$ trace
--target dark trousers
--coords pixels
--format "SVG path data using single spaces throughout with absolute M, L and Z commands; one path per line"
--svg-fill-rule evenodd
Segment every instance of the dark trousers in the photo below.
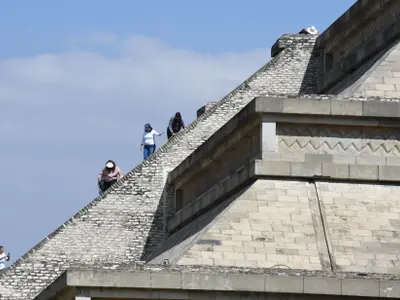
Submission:
M 167 132 L 167 136 L 169 140 L 172 136 L 172 133 L 168 127 Z
M 144 145 L 143 149 L 143 153 L 144 161 L 148 157 L 153 153 L 154 153 L 156 146 L 157 145 Z
M 99 184 L 100 184 L 100 188 L 101 192 L 104 192 L 109 188 L 116 182 L 118 181 L 116 180 L 114 180 L 107 182 L 103 180 L 101 180 Z

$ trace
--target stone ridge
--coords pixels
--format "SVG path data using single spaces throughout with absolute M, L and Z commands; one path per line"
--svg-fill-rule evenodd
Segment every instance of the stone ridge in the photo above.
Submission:
M 290 47 L 298 47 L 313 46 L 315 43 L 318 36 L 319 35 L 297 34 L 284 34 L 279 38 L 271 48 L 271 57 L 274 57 L 279 54 L 282 50 L 287 48 Z
M 186 266 L 178 265 L 167 265 L 161 264 L 157 265 L 151 264 L 146 264 L 144 265 L 134 265 L 120 266 L 112 268 L 108 266 L 98 266 L 90 267 L 92 271 L 100 270 L 105 273 L 112 273 L 117 271 L 128 272 L 148 271 L 163 272 L 187 272 L 210 273 L 250 274 L 286 275 L 291 276 L 320 277 L 346 279 L 354 278 L 361 279 L 392 280 L 400 279 L 400 274 L 368 273 L 364 274 L 356 272 L 334 272 L 318 270 L 309 270 L 269 268 L 252 268 L 228 266 L 195 265 Z M 82 264 L 68 270 L 75 271 L 88 271 L 88 266 Z
M 131 265 L 140 260 L 165 238 L 165 217 L 162 206 L 165 184 L 167 173 L 175 167 L 195 149 L 205 141 L 255 97 L 267 93 L 298 93 L 301 89 L 313 46 L 302 48 L 297 47 L 285 49 L 237 88 L 191 124 L 183 131 L 158 149 L 150 158 L 133 169 L 117 184 L 102 196 L 95 199 L 54 232 L 47 237 L 0 275 L 0 293 L 4 299 L 21 300 L 32 299 L 65 270 L 81 263 L 91 267 L 101 265 L 110 262 L 115 265 L 122 264 Z
M 287 94 L 271 93 L 267 93 L 262 95 L 262 97 L 286 98 L 298 98 L 299 100 L 303 99 L 326 100 L 330 100 L 330 99 L 342 101 L 371 101 L 394 102 L 400 102 L 400 97 L 388 97 L 372 96 L 368 97 L 362 96 L 349 96 L 345 95 L 327 94 L 303 94 L 300 96 L 296 94 Z

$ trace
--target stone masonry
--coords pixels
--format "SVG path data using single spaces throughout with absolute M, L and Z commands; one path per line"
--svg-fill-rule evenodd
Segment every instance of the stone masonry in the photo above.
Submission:
M 372 89 L 385 92 L 385 97 L 395 97 L 396 87 L 397 49 L 387 50 L 398 43 L 400 29 L 394 23 L 400 13 L 400 6 L 397 0 L 371 1 L 360 0 L 320 37 L 311 35 L 284 35 L 273 47 L 270 61 L 220 101 L 204 109 L 194 122 L 159 148 L 154 154 L 131 171 L 106 193 L 90 203 L 8 268 L 0 273 L 0 300 L 32 300 L 67 270 L 76 268 L 129 270 L 146 261 L 147 265 L 165 263 L 191 269 L 193 264 L 219 268 L 231 267 L 245 269 L 258 268 L 262 274 L 278 264 L 280 274 L 297 274 L 307 272 L 315 276 L 323 271 L 333 277 L 341 276 L 339 290 L 351 286 L 345 281 L 355 275 L 351 271 L 359 272 L 394 273 L 399 272 L 400 246 L 398 188 L 396 183 L 374 182 L 381 174 L 381 166 L 356 166 L 351 162 L 346 162 L 342 173 L 331 171 L 338 176 L 330 181 L 321 177 L 303 178 L 325 173 L 316 171 L 315 165 L 322 170 L 327 164 L 307 161 L 270 161 L 263 152 L 263 159 L 255 163 L 253 169 L 265 172 L 244 189 L 201 214 L 174 234 L 168 232 L 168 221 L 171 217 L 172 187 L 167 184 L 168 175 L 222 127 L 246 107 L 255 97 L 276 94 L 290 97 L 336 86 L 332 93 L 337 94 L 356 82 L 348 91 L 371 93 Z M 362 138 L 368 136 L 370 145 L 378 139 L 369 130 L 363 130 L 361 138 L 355 131 L 343 148 L 347 135 L 338 136 L 333 141 L 332 128 L 323 130 L 312 122 L 308 128 L 298 126 L 295 134 L 285 126 L 277 125 L 278 152 L 272 155 L 290 153 L 293 158 L 301 156 L 310 158 L 307 154 L 328 154 L 334 157 L 339 146 L 347 157 L 351 147 L 355 156 L 363 149 Z M 398 158 L 395 146 L 384 152 L 369 152 L 365 159 L 384 157 L 387 164 L 389 157 Z M 397 136 L 388 134 L 379 142 L 385 145 L 398 143 Z M 383 292 L 379 281 L 370 296 L 387 295 L 388 286 Z M 347 182 L 346 172 L 359 176 L 364 182 Z M 390 274 L 375 275 L 380 280 L 392 279 Z M 331 143 L 320 142 L 328 136 L 332 138 Z M 378 82 L 369 82 L 381 77 L 385 86 Z M 383 69 L 389 72 L 384 75 L 374 71 Z M 320 106 L 315 105 L 308 110 L 318 110 Z M 366 282 L 360 289 L 369 290 Z M 267 172 L 278 171 L 280 177 Z M 338 62 L 329 67 L 332 58 Z M 372 103 L 370 114 L 376 113 Z M 304 293 L 304 277 L 300 283 Z M 374 70 L 373 56 L 378 64 Z M 390 113 L 391 105 L 384 108 Z
M 277 265 L 283 265 L 295 269 L 322 270 L 321 265 L 308 194 L 308 183 L 292 181 L 272 180 L 260 180 L 256 182 L 234 201 L 232 205 L 221 215 L 217 219 L 208 231 L 188 251 L 177 263 L 182 264 L 197 265 L 197 264 L 268 268 Z
M 386 273 L 395 274 L 399 273 L 400 257 L 400 187 L 396 185 L 345 183 L 337 183 L 318 181 L 311 183 L 300 181 L 272 180 L 258 180 L 238 196 L 234 196 L 230 205 L 222 210 L 218 215 L 192 223 L 176 233 L 170 238 L 173 246 L 167 244 L 161 255 L 153 259 L 150 263 L 161 263 L 166 258 L 172 263 L 187 265 L 205 265 L 267 268 L 282 264 L 293 269 L 320 270 L 328 270 L 367 273 Z M 195 228 L 204 228 L 198 234 Z M 176 237 L 182 239 L 177 242 Z
M 329 241 L 336 267 L 342 271 L 384 273 L 398 274 L 400 270 L 400 186 L 391 185 L 354 184 L 344 183 L 317 183 L 319 196 L 324 209 L 324 216 L 327 224 Z
M 176 166 L 255 97 L 267 93 L 297 94 L 301 89 L 312 51 L 312 43 L 302 48 L 294 43 L 292 47 L 286 48 L 247 80 L 192 123 L 181 133 L 177 135 L 160 148 L 147 160 L 132 170 L 114 187 L 106 194 L 96 199 L 84 208 L 0 275 L 0 293 L 5 300 L 24 300 L 31 299 L 66 269 L 81 263 L 93 266 L 111 263 L 116 266 L 123 264 L 132 264 L 142 259 L 165 238 L 166 232 L 163 223 L 164 217 L 161 203 L 164 196 L 164 187 L 168 172 Z M 314 42 L 316 37 L 310 37 Z
M 365 69 L 357 72 L 350 78 L 340 86 L 336 87 L 336 91 L 343 95 L 348 96 L 352 95 L 356 96 L 373 97 L 400 97 L 400 45 L 397 43 L 389 48 L 378 54 L 369 63 L 365 65 Z

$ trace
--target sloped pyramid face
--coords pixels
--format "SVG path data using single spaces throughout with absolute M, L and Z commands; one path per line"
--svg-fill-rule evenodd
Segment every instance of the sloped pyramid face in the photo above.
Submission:
M 347 96 L 366 97 L 400 97 L 400 42 L 397 43 L 384 50 L 371 59 L 358 70 L 347 78 L 331 91 L 331 93 Z
M 302 181 L 264 180 L 257 181 L 246 189 L 179 231 L 172 236 L 151 263 L 161 263 L 166 259 L 172 264 L 207 265 L 249 267 L 274 267 L 313 270 L 326 270 L 355 272 L 388 273 L 396 274 L 400 272 L 400 187 L 395 185 L 320 182 L 312 183 Z
M 19 300 L 33 299 L 37 295 L 66 270 L 75 266 L 87 267 L 98 266 L 116 267 L 131 264 L 141 260 L 164 240 L 165 230 L 162 206 L 164 189 L 168 172 L 177 166 L 199 146 L 224 125 L 255 97 L 271 93 L 280 93 L 297 94 L 304 86 L 304 78 L 310 65 L 310 59 L 315 41 L 315 37 L 310 37 L 310 42 L 297 47 L 289 47 L 276 56 L 230 93 L 214 105 L 212 109 L 201 116 L 180 133 L 163 145 L 147 160 L 132 170 L 105 194 L 90 203 L 48 237 L 43 240 L 9 268 L 0 274 L 0 292 L 2 299 Z
M 313 221 L 313 216 L 319 216 L 319 211 L 313 212 L 313 209 L 319 209 L 310 201 L 309 184 L 305 182 L 273 180 L 258 180 L 239 195 L 234 196 L 231 200 L 214 209 L 208 220 L 202 220 L 190 225 L 194 230 L 200 226 L 206 226 L 201 231 L 197 232 L 186 241 L 157 258 L 152 262 L 159 262 L 163 259 L 168 258 L 171 263 L 197 265 L 196 264 L 267 268 L 275 266 L 286 267 L 297 269 L 321 270 L 329 259 L 322 254 L 327 255 L 325 240 L 317 240 L 324 237 L 319 231 L 318 220 Z M 177 236 L 185 236 L 188 235 L 178 231 Z M 186 251 L 179 254 L 179 249 Z

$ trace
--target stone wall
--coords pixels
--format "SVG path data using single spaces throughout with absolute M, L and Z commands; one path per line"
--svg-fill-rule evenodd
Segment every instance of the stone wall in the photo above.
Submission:
M 337 163 L 373 165 L 400 165 L 400 135 L 395 128 L 385 127 L 349 126 L 329 125 L 305 124 L 293 124 L 277 123 L 277 138 L 278 152 L 282 152 L 282 158 L 287 160 L 298 161 L 318 161 L 332 163 Z
M 237 189 L 249 179 L 249 164 L 251 160 L 261 157 L 261 136 L 260 123 L 253 119 L 248 121 L 247 125 L 237 130 L 218 144 L 213 147 L 211 153 L 207 153 L 205 148 L 201 153 L 205 156 L 193 162 L 194 165 L 186 170 L 175 179 L 169 183 L 175 192 L 173 196 L 171 212 L 171 216 L 168 221 L 168 227 L 169 231 L 176 230 L 176 227 L 181 226 L 201 211 L 212 205 L 222 197 L 226 197 Z M 178 174 L 179 167 L 173 172 Z
M 400 270 L 400 185 L 388 185 L 322 182 L 316 184 L 322 205 L 327 228 L 327 235 L 335 269 L 344 271 L 384 273 L 398 274 Z
M 324 63 L 318 89 L 320 93 L 324 93 L 341 80 L 356 70 L 370 59 L 389 45 L 400 36 L 400 28 L 397 21 L 400 14 L 400 2 L 395 0 L 385 0 L 383 1 L 358 1 L 339 19 L 324 32 L 317 41 L 317 46 L 322 52 Z
M 268 268 L 277 265 L 283 265 L 295 269 L 320 270 L 327 265 L 325 262 L 327 253 L 324 243 L 319 244 L 316 231 L 313 220 L 313 210 L 309 202 L 309 187 L 307 182 L 278 180 L 258 180 L 247 189 L 227 208 L 214 220 L 212 225 L 182 257 L 176 264 L 199 265 L 213 265 Z
M 180 291 L 172 292 L 165 290 L 166 291 L 153 292 L 155 291 L 147 292 L 139 291 L 135 294 L 140 298 L 126 298 L 126 300 L 141 299 L 146 299 L 150 300 L 163 299 L 173 300 L 177 299 L 186 300 L 196 300 L 200 299 L 205 300 L 271 300 L 335 300 L 343 299 L 343 296 L 319 295 L 306 295 L 286 294 L 278 293 L 274 294 L 268 293 L 246 292 L 238 292 L 234 291 L 230 292 L 222 291 L 218 292 Z M 92 296 L 91 300 L 114 300 L 117 298 L 93 298 Z M 345 297 L 349 300 L 363 299 L 355 296 L 353 297 Z M 378 297 L 369 297 L 370 300 L 381 299 Z M 158 294 L 157 298 L 154 298 L 154 294 Z M 66 298 L 61 300 L 72 300 Z
M 187 175 L 183 174 L 186 180 L 182 183 L 178 181 L 174 184 L 175 189 L 178 189 L 182 191 L 182 196 L 181 203 L 178 207 L 174 206 L 176 211 L 187 205 L 192 201 L 194 201 L 200 196 L 205 193 L 217 183 L 229 177 L 232 172 L 236 172 L 238 168 L 245 164 L 253 158 L 258 158 L 261 153 L 260 125 L 259 124 L 250 129 L 243 138 L 226 148 L 223 143 L 215 148 L 214 151 L 215 156 L 206 158 L 211 161 L 203 169 L 199 165 L 197 172 L 188 174 Z
M 400 269 L 400 185 L 386 184 L 324 181 L 320 180 L 289 180 L 283 179 L 260 179 L 240 193 L 220 204 L 220 208 L 216 208 L 174 234 L 170 238 L 172 242 L 153 262 L 159 262 L 167 258 L 172 264 L 217 266 L 258 267 L 271 267 L 277 265 L 294 269 L 317 270 L 331 270 L 335 272 L 348 272 L 398 274 Z
M 347 78 L 332 90 L 332 93 L 348 96 L 379 97 L 400 97 L 400 46 L 397 41 L 394 46 L 392 45 L 379 54 L 368 63 L 367 63 L 353 74 Z

